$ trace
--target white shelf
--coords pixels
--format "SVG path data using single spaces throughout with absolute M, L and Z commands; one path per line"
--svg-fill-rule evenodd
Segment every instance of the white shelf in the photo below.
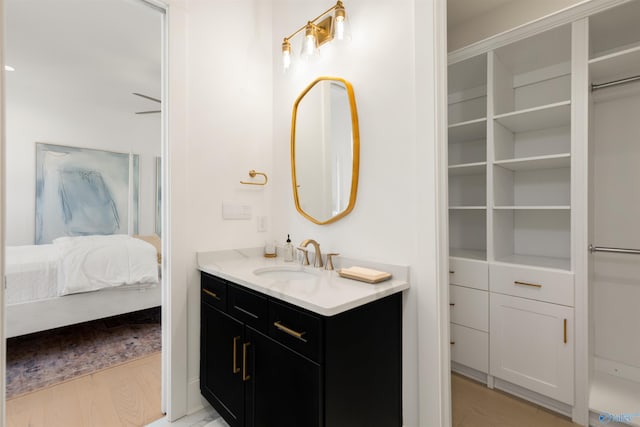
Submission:
M 485 206 L 471 206 L 458 205 L 454 206 L 449 206 L 449 209 L 452 210 L 485 210 L 488 208 Z
M 513 254 L 511 255 L 495 259 L 496 262 L 529 266 L 567 270 L 571 270 L 570 260 L 569 258 L 549 257 Z
M 514 133 L 519 133 L 566 126 L 570 126 L 571 110 L 571 101 L 564 101 L 556 103 L 528 109 L 502 114 L 495 116 L 495 120 Z
M 551 155 L 530 157 L 514 159 L 498 160 L 494 162 L 494 164 L 513 171 L 537 170 L 550 169 L 565 168 L 570 167 L 571 159 L 570 153 L 563 153 L 561 154 L 557 154 Z
M 627 380 L 601 372 L 595 371 L 591 379 L 589 402 L 589 406 L 590 410 L 601 414 L 611 414 L 615 415 L 624 414 L 630 414 L 635 415 L 640 413 L 640 383 Z M 640 426 L 640 416 L 634 416 L 627 424 L 633 426 Z
M 449 166 L 449 175 L 452 176 L 477 175 L 485 174 L 487 162 L 476 162 L 472 163 L 457 165 L 453 165 Z
M 451 257 L 464 258 L 476 260 L 487 261 L 487 255 L 486 251 L 478 250 L 467 249 L 455 248 L 449 248 L 449 256 Z
M 486 139 L 486 117 L 481 118 L 455 124 L 449 125 L 449 131 L 448 133 L 449 143 L 455 143 L 485 139 Z
M 552 205 L 536 206 L 532 205 L 526 206 L 504 205 L 496 205 L 493 209 L 500 210 L 569 210 L 572 208 L 567 205 Z
M 618 52 L 596 58 L 589 61 L 589 68 L 591 79 L 591 83 L 595 84 L 608 82 L 614 80 L 640 75 L 640 45 Z

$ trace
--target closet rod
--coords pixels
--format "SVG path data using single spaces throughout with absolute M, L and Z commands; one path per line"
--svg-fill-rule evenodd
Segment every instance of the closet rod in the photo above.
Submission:
M 614 86 L 621 84 L 630 83 L 635 81 L 640 80 L 640 75 L 635 76 L 599 84 L 591 84 L 591 91 L 593 91 L 604 88 Z
M 640 249 L 628 249 L 624 248 L 606 247 L 600 247 L 589 244 L 589 253 L 600 252 L 616 253 L 627 254 L 640 255 Z

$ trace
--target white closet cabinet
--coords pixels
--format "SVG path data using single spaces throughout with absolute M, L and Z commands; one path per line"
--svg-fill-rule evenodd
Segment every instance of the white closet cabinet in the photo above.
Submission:
M 570 23 L 449 65 L 449 196 L 451 349 L 453 368 L 470 375 L 468 367 L 485 375 L 488 385 L 496 378 L 568 405 L 574 402 L 573 337 L 574 311 L 574 276 L 571 269 L 572 141 L 572 27 Z M 472 376 L 484 378 L 473 371 Z
M 492 375 L 568 404 L 572 404 L 574 399 L 573 394 L 573 308 L 569 307 L 499 294 L 491 294 L 491 341 L 490 352 L 491 356 L 490 369 Z

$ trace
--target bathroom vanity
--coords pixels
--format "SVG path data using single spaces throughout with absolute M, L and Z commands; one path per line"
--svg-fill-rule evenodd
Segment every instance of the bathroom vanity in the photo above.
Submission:
M 402 291 L 408 288 L 405 267 L 390 280 L 376 285 L 340 278 L 337 273 L 264 258 L 253 251 L 225 251 L 198 255 L 201 274 L 201 348 L 200 385 L 201 393 L 232 427 L 242 426 L 315 427 L 402 426 Z

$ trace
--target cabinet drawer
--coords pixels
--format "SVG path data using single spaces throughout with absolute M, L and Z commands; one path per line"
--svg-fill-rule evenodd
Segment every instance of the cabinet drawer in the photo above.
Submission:
M 449 262 L 449 272 L 450 284 L 459 285 L 484 290 L 488 290 L 488 266 L 486 261 L 482 261 L 450 257 Z
M 228 307 L 227 312 L 232 316 L 246 324 L 262 332 L 266 332 L 268 323 L 268 302 L 267 298 L 229 283 L 228 288 Z
M 320 318 L 286 305 L 281 304 L 274 301 L 270 301 L 269 308 L 269 335 L 273 338 L 297 352 L 313 360 L 318 362 L 320 358 L 321 322 Z
M 570 306 L 574 305 L 573 273 L 532 267 L 515 266 L 503 264 L 490 264 L 490 291 L 515 296 Z
M 226 310 L 227 284 L 224 280 L 210 275 L 206 273 L 201 273 L 201 295 L 202 301 L 206 302 L 211 305 L 222 310 Z
M 489 372 L 489 344 L 488 333 L 463 326 L 452 324 L 450 325 L 451 343 L 451 360 L 485 373 Z
M 450 285 L 450 321 L 455 324 L 469 327 L 487 332 L 489 327 L 489 315 L 488 311 L 489 301 L 489 296 L 487 291 L 468 288 L 454 285 Z

